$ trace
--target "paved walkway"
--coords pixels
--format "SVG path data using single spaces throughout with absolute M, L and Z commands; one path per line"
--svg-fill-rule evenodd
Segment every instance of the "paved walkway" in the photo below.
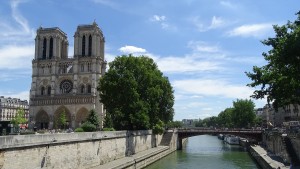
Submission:
M 260 146 L 251 146 L 267 163 L 269 163 L 272 168 L 277 169 L 280 167 L 280 169 L 288 169 L 291 167 L 289 166 L 285 166 L 282 162 L 274 160 L 275 159 L 277 158 L 274 155 L 272 158 L 271 154 L 268 154 L 268 153 L 265 149 Z
M 135 154 L 131 156 L 126 157 L 116 160 L 106 163 L 102 165 L 96 166 L 89 169 L 119 169 L 124 168 L 126 167 L 134 164 L 136 160 L 143 158 L 145 158 L 149 157 L 154 154 L 165 151 L 166 150 L 170 148 L 167 146 L 157 146 L 159 147 L 152 148 Z

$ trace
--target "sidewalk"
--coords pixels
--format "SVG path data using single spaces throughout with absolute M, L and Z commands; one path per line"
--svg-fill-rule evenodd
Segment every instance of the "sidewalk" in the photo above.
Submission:
M 280 169 L 288 169 L 291 167 L 289 166 L 285 166 L 284 163 L 283 163 L 279 161 L 273 160 L 277 158 L 275 157 L 277 156 L 271 157 L 265 149 L 260 146 L 256 145 L 258 146 L 251 146 L 253 149 L 254 150 L 269 164 L 272 168 L 277 169 L 280 167 Z
M 148 158 L 155 155 L 160 153 L 169 149 L 169 147 L 167 146 L 157 146 L 159 147 L 152 148 L 135 154 L 131 156 L 126 157 L 116 160 L 106 163 L 102 165 L 96 166 L 89 169 L 120 169 L 125 168 L 129 166 L 134 165 L 135 163 Z

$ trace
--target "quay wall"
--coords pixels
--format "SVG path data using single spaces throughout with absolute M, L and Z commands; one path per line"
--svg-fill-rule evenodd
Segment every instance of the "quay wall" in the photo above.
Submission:
M 279 168 L 284 169 L 288 169 L 289 167 L 284 165 L 283 163 L 279 162 L 274 160 L 269 156 L 267 151 L 265 151 L 265 149 L 259 146 L 250 146 L 249 148 L 249 152 L 253 158 L 254 158 L 261 168 L 266 169 L 277 169 Z
M 59 169 L 86 169 L 101 165 L 112 161 L 133 155 L 158 146 L 162 140 L 163 136 L 159 135 L 155 135 L 149 130 L 144 131 L 125 131 L 103 132 L 79 133 L 46 134 L 34 135 L 27 135 L 5 136 L 0 137 L 0 169 L 37 169 L 43 168 L 48 169 L 52 168 Z M 177 144 L 177 135 L 173 133 L 170 142 L 170 146 L 167 151 L 163 151 L 161 154 L 166 155 L 176 150 Z

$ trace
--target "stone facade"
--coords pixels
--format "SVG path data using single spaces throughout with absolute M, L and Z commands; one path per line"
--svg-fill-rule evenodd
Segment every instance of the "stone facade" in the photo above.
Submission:
M 68 43 L 67 36 L 63 31 L 56 27 L 52 28 L 38 28 L 35 40 L 35 57 L 32 62 L 32 80 L 30 94 L 30 122 L 31 126 L 35 126 L 40 129 L 47 128 L 52 128 L 59 127 L 58 118 L 62 112 L 66 112 L 67 123 L 68 127 L 77 128 L 85 120 L 90 110 L 94 109 L 99 115 L 101 122 L 104 116 L 104 112 L 103 105 L 99 102 L 100 98 L 97 89 L 97 84 L 101 76 L 105 73 L 106 65 L 104 58 L 104 46 L 105 40 L 102 31 L 95 22 L 93 24 L 87 25 L 79 25 L 74 36 L 74 57 L 68 57 Z

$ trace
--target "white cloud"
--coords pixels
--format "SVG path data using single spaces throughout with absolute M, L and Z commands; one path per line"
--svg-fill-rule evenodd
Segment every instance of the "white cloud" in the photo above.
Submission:
M 16 93 L 18 92 L 0 92 L 0 96 L 10 97 L 13 98 L 17 98 L 22 100 L 26 100 L 29 101 L 29 90 L 25 91 L 23 91 Z
M 177 27 L 171 24 L 166 21 L 167 20 L 166 16 L 162 15 L 161 16 L 157 15 L 152 15 L 154 16 L 151 16 L 149 20 L 152 22 L 155 22 L 159 23 L 162 29 L 172 31 L 177 31 Z
M 119 51 L 126 54 L 140 53 L 144 53 L 147 51 L 145 49 L 133 46 L 129 46 L 127 45 L 125 46 L 120 48 Z
M 225 22 L 222 18 L 214 16 L 213 16 L 210 27 L 208 28 L 213 29 L 220 27 L 222 27 L 225 23 Z
M 220 63 L 216 62 L 205 61 L 197 59 L 197 58 L 187 56 L 185 57 L 166 57 L 154 58 L 155 62 L 157 63 L 160 70 L 164 72 L 175 73 L 193 72 L 206 71 L 213 71 L 222 69 L 220 65 Z
M 11 1 L 11 12 L 12 10 L 11 17 L 12 17 L 14 22 L 10 22 L 9 20 L 5 19 L 3 18 L 5 17 L 0 18 L 0 41 L 5 41 L 6 43 L 9 39 L 9 41 L 18 42 L 22 42 L 32 40 L 35 34 L 33 30 L 34 29 L 31 29 L 26 19 L 19 13 L 18 9 L 18 5 L 22 2 L 25 2 L 23 1 Z
M 209 24 L 205 24 L 202 22 L 205 22 L 201 20 L 200 17 L 196 16 L 191 19 L 191 22 L 196 26 L 197 30 L 201 32 L 205 32 L 210 30 L 215 29 L 226 26 L 227 25 L 229 24 L 223 19 L 221 17 L 213 16 Z
M 249 96 L 254 92 L 248 87 L 243 85 L 231 84 L 228 81 L 220 79 L 190 79 L 186 80 L 175 80 L 173 83 L 174 88 L 175 86 L 175 90 L 179 90 L 177 91 L 182 92 L 193 94 L 198 94 L 208 96 L 219 96 L 227 98 L 231 98 L 236 99 L 236 98 L 243 99 L 251 97 Z
M 10 96 L 10 97 L 15 98 L 20 98 L 21 100 L 25 100 L 29 101 L 29 90 L 25 91 L 24 91 L 17 93 L 12 93 Z
M 157 22 L 165 21 L 166 17 L 167 16 L 162 15 L 162 16 L 157 15 L 153 15 L 150 19 L 150 21 Z
M 261 23 L 263 24 L 259 24 L 243 25 L 238 27 L 228 32 L 227 33 L 228 36 L 233 36 L 250 37 L 255 37 L 260 38 L 265 36 L 269 33 L 271 32 L 272 28 L 273 28 L 271 23 Z
M 0 49 L 0 69 L 14 69 L 27 68 L 31 68 L 31 61 L 34 57 L 34 47 L 33 45 L 21 46 L 13 45 L 9 45 L 11 46 L 2 46 Z
M 218 47 L 220 46 L 215 45 L 211 45 L 205 42 L 201 41 L 192 41 L 188 42 L 188 47 L 192 48 L 193 50 L 193 52 L 203 52 L 214 53 L 221 52 L 220 48 Z

